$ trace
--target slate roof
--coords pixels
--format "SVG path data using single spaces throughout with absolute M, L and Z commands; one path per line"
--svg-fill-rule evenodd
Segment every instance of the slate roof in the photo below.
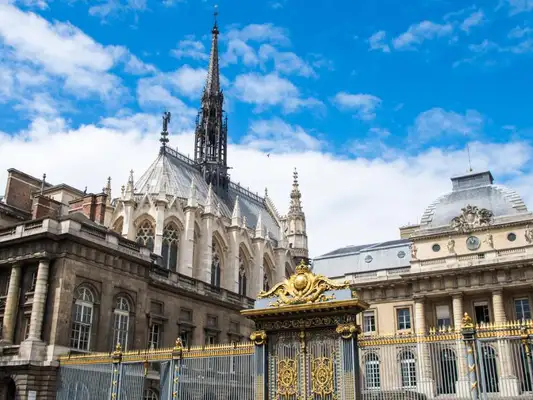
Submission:
M 469 205 L 485 208 L 492 211 L 494 218 L 514 216 L 528 214 L 527 208 L 523 200 L 517 192 L 509 188 L 499 185 L 494 185 L 492 175 L 488 170 L 484 172 L 472 173 L 452 178 L 453 187 L 452 191 L 441 196 L 435 201 L 427 207 L 422 216 L 420 225 L 421 229 L 430 229 L 450 225 L 452 219 L 461 214 L 461 209 Z
M 411 261 L 409 246 L 411 242 L 407 239 L 399 239 L 390 241 L 361 245 L 347 246 L 327 253 L 313 259 L 313 268 L 314 272 L 331 277 L 341 277 L 350 274 L 398 268 L 409 267 Z
M 134 186 L 134 194 L 139 197 L 145 194 L 158 195 L 165 188 L 167 195 L 175 196 L 184 199 L 188 198 L 193 178 L 194 180 L 199 204 L 205 205 L 208 191 L 208 186 L 193 160 L 167 147 L 165 152 L 161 152 L 156 159 Z M 247 227 L 255 229 L 259 213 L 261 214 L 262 222 L 264 229 L 269 231 L 271 239 L 280 240 L 280 228 L 276 219 L 270 212 L 266 204 L 265 198 L 261 197 L 238 185 L 230 182 L 228 194 L 222 197 L 214 194 L 216 204 L 220 202 L 220 210 L 223 216 L 231 218 L 236 198 L 239 195 L 239 204 L 242 217 L 246 217 Z

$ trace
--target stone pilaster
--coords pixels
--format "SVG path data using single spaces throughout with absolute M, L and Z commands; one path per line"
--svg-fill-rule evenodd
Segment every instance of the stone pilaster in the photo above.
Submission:
M 418 384 L 418 390 L 431 398 L 434 396 L 435 390 L 435 383 L 432 378 L 431 367 L 430 350 L 428 344 L 423 342 L 419 341 L 417 346 L 419 354 L 419 362 L 420 380 Z M 427 335 L 427 329 L 425 321 L 425 299 L 421 297 L 419 298 L 415 298 L 415 309 L 414 322 L 415 334 L 422 337 Z
M 13 340 L 19 300 L 20 292 L 21 269 L 20 265 L 14 265 L 12 268 L 10 278 L 6 302 L 3 323 L 1 344 L 9 345 L 13 343 Z
M 191 207 L 187 206 L 185 209 L 185 223 L 184 232 L 182 236 L 182 242 L 180 245 L 178 272 L 189 277 L 193 277 L 193 264 L 195 247 L 200 245 L 200 243 L 195 243 L 195 219 L 196 207 Z
M 511 354 L 512 352 L 511 345 L 508 339 L 500 338 L 497 343 L 498 352 L 500 356 L 498 358 L 500 362 L 499 366 L 500 374 L 500 395 L 505 396 L 519 396 L 519 383 L 517 378 L 513 373 L 513 362 Z M 502 289 L 497 289 L 492 292 L 492 301 L 494 317 L 494 324 L 499 327 L 507 321 L 503 300 L 503 293 Z
M 204 214 L 202 217 L 203 228 L 201 254 L 201 263 L 199 267 L 201 271 L 200 278 L 203 282 L 211 283 L 211 274 L 212 260 L 213 248 L 212 246 L 214 226 L 214 215 L 210 214 Z M 225 265 L 222 265 L 222 269 L 221 273 L 223 278 L 226 271 L 224 269 Z M 221 278 L 221 286 L 223 286 L 223 282 Z
M 156 200 L 156 217 L 155 228 L 154 249 L 154 253 L 160 255 L 161 255 L 163 238 L 165 217 L 166 201 Z
M 457 362 L 458 381 L 456 383 L 456 389 L 459 396 L 466 398 L 470 396 L 470 376 L 469 376 L 466 353 L 466 346 L 464 340 L 459 340 L 457 343 L 458 350 L 456 354 L 458 355 Z M 463 318 L 464 314 L 463 299 L 463 293 L 454 293 L 452 296 L 453 324 L 456 332 L 462 332 Z
M 35 340 L 39 341 L 42 340 L 42 330 L 45 306 L 48 287 L 49 268 L 50 260 L 44 259 L 39 262 L 36 282 L 31 313 L 28 340 Z

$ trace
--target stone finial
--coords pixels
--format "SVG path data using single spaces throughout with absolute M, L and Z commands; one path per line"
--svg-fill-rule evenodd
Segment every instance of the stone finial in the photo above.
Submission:
M 44 173 L 42 178 L 41 187 L 41 194 L 43 194 L 46 182 L 46 173 Z
M 262 216 L 261 212 L 259 212 L 256 226 L 255 231 L 255 237 L 258 238 L 263 238 L 264 236 L 263 231 Z
M 107 177 L 107 182 L 103 192 L 106 194 L 107 198 L 106 202 L 109 204 L 111 203 L 111 177 Z
M 239 202 L 239 196 L 236 196 L 235 203 L 232 215 L 232 221 L 231 225 L 234 226 L 240 226 L 241 224 L 241 217 L 242 219 L 241 212 Z
M 205 213 L 208 213 L 213 214 L 215 210 L 214 211 L 215 203 L 214 195 L 212 185 L 210 182 L 208 189 L 208 191 L 205 206 Z
M 187 204 L 188 207 L 197 207 L 198 203 L 197 204 L 196 186 L 194 176 L 192 180 L 191 179 L 191 184 L 188 197 Z

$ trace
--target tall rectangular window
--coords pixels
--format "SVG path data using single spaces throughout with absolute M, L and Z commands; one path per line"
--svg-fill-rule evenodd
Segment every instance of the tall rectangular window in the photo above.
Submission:
M 375 312 L 373 311 L 368 311 L 363 313 L 363 329 L 364 333 L 375 333 L 376 331 L 376 327 Z
M 450 309 L 449 305 L 437 305 L 436 308 L 437 326 L 440 327 L 450 327 L 451 325 L 451 316 Z
M 157 323 L 152 323 L 150 327 L 149 338 L 149 348 L 152 349 L 156 349 L 160 347 L 161 333 L 161 325 Z
M 400 308 L 398 309 L 397 310 L 397 329 L 400 330 L 406 330 L 411 329 L 411 322 L 410 309 L 408 308 Z
M 531 310 L 529 300 L 528 298 L 521 298 L 519 299 L 515 299 L 515 309 L 516 319 L 520 321 L 523 320 L 530 320 L 531 318 Z
M 479 301 L 474 303 L 475 322 L 478 323 L 490 323 L 490 319 L 489 306 L 487 301 Z

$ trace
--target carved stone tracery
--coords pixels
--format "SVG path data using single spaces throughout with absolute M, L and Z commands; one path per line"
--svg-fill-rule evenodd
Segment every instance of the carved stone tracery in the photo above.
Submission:
M 492 211 L 484 208 L 480 208 L 476 206 L 468 205 L 464 208 L 462 208 L 462 214 L 452 219 L 451 224 L 452 228 L 464 233 L 476 228 L 490 225 L 493 219 L 493 215 Z

